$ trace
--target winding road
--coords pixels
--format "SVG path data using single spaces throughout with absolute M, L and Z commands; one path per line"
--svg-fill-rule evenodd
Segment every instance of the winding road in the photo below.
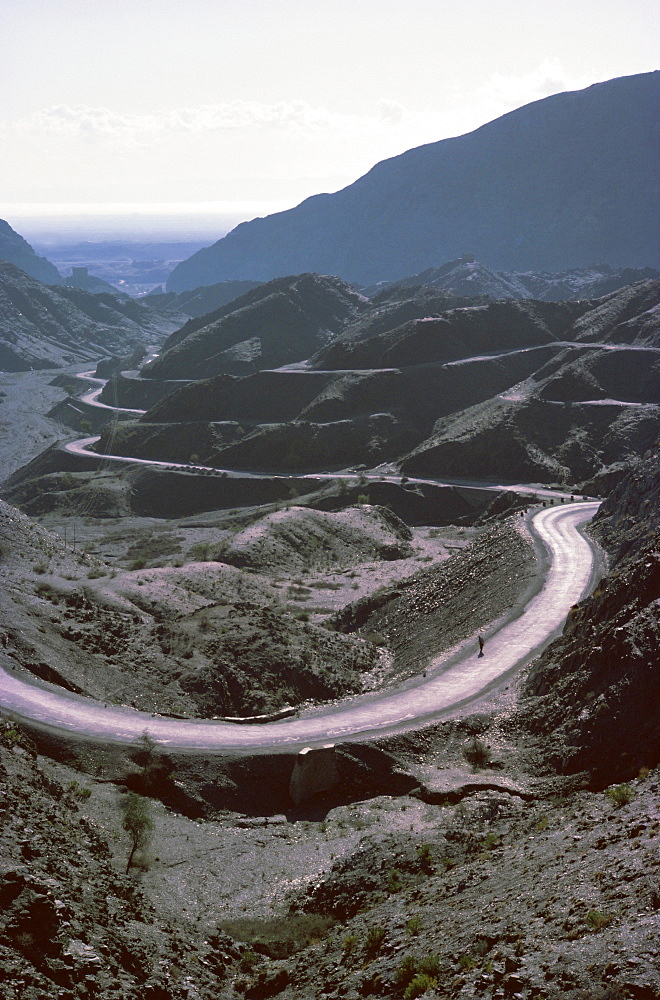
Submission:
M 213 720 L 183 720 L 140 712 L 129 707 L 105 705 L 42 682 L 27 683 L 10 670 L 0 668 L 0 708 L 26 721 L 61 733 L 78 734 L 104 743 L 131 744 L 147 730 L 154 740 L 169 747 L 210 752 L 236 751 L 273 752 L 351 740 L 364 740 L 421 726 L 477 698 L 546 647 L 561 628 L 570 609 L 589 589 L 598 568 L 595 547 L 579 529 L 594 516 L 599 504 L 590 502 L 541 508 L 530 519 L 530 528 L 545 545 L 548 555 L 546 574 L 542 587 L 519 616 L 487 636 L 485 656 L 479 657 L 475 640 L 431 663 L 424 676 L 387 691 L 354 697 L 337 704 L 304 710 L 298 716 L 255 726 Z M 100 439 L 91 436 L 62 445 L 68 452 L 113 461 L 250 478 L 254 473 L 115 455 L 103 455 L 87 450 Z M 566 496 L 527 485 L 473 483 L 410 478 L 409 483 L 423 482 Z M 96 385 L 81 398 L 90 405 L 137 415 L 144 411 L 109 406 L 97 400 L 105 381 L 85 372 L 78 376 Z M 400 481 L 401 476 L 365 472 L 366 477 Z M 326 473 L 328 479 L 356 474 Z
M 476 642 L 449 657 L 441 657 L 427 669 L 427 676 L 385 692 L 360 696 L 332 706 L 307 710 L 296 717 L 256 726 L 206 720 L 182 720 L 146 714 L 126 707 L 108 706 L 49 685 L 27 683 L 10 671 L 0 670 L 0 707 L 22 719 L 64 733 L 77 733 L 104 743 L 132 743 L 147 730 L 154 740 L 169 747 L 212 752 L 232 751 L 273 752 L 351 740 L 363 740 L 418 727 L 444 715 L 460 704 L 475 699 L 541 650 L 560 629 L 571 607 L 588 591 L 597 568 L 595 548 L 579 529 L 595 514 L 599 503 L 576 503 L 543 508 L 535 513 L 529 523 L 548 550 L 548 566 L 543 587 L 527 604 L 521 615 L 487 638 L 484 657 L 477 656 Z

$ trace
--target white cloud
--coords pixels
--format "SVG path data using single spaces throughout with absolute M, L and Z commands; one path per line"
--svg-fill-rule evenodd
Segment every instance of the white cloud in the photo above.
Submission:
M 581 89 L 595 82 L 593 74 L 586 73 L 576 76 L 569 73 L 557 58 L 548 58 L 543 60 L 537 68 L 523 75 L 493 74 L 479 89 L 480 95 L 485 104 L 500 109 L 496 112 L 500 114 L 551 95 L 565 91 Z
M 152 141 L 167 134 L 254 131 L 267 129 L 312 134 L 322 131 L 349 131 L 397 126 L 410 116 L 402 104 L 387 100 L 380 100 L 371 114 L 343 114 L 321 106 L 313 106 L 302 100 L 269 104 L 252 101 L 239 101 L 188 108 L 177 108 L 147 115 L 127 114 L 101 107 L 57 105 L 41 109 L 20 120 L 17 124 L 19 131 L 73 134 L 88 138 L 132 142 Z

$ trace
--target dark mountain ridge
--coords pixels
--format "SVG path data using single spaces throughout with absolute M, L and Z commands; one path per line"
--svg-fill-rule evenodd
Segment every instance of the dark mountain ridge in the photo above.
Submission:
M 346 322 L 362 308 L 367 300 L 339 278 L 312 274 L 302 274 L 279 279 L 257 287 L 211 314 L 191 320 L 167 340 L 162 354 L 144 368 L 143 375 L 149 378 L 199 378 L 220 374 L 245 375 L 257 370 L 300 361 L 316 351 L 342 329 Z
M 422 146 L 376 164 L 367 174 L 337 193 L 315 195 L 293 209 L 239 225 L 224 238 L 178 265 L 169 276 L 167 289 L 175 292 L 228 279 L 266 280 L 281 274 L 311 270 L 338 275 L 361 284 L 397 279 L 464 253 L 467 248 L 492 268 L 561 270 L 601 261 L 611 265 L 658 266 L 657 160 L 658 140 L 657 110 L 660 72 L 618 78 L 578 91 L 555 95 L 517 109 L 468 134 Z
M 660 278 L 626 288 L 596 301 L 563 302 L 505 301 L 445 310 L 440 315 L 411 320 L 381 333 L 381 327 L 401 316 L 376 304 L 365 305 L 354 321 L 307 365 L 288 371 L 257 371 L 245 377 L 225 374 L 184 384 L 171 383 L 140 420 L 125 423 L 102 436 L 98 451 L 159 460 L 193 461 L 218 468 L 281 473 L 330 471 L 358 463 L 397 462 L 406 476 L 558 484 L 601 492 L 622 477 L 629 463 L 651 446 L 660 429 L 660 350 L 654 346 L 660 302 Z M 373 311 L 375 335 L 368 336 Z M 130 387 L 139 390 L 140 380 L 130 380 Z
M 384 292 L 422 287 L 431 287 L 456 296 L 525 299 L 530 298 L 546 301 L 561 301 L 569 299 L 594 299 L 611 293 L 626 285 L 649 279 L 660 277 L 660 273 L 652 268 L 615 268 L 605 264 L 600 264 L 553 273 L 541 271 L 508 271 L 494 270 L 475 260 L 471 254 L 394 282 L 382 282 L 377 285 L 360 289 L 365 294 L 371 296 Z
M 12 228 L 6 221 L 0 219 L 0 261 L 8 262 L 19 268 L 32 277 L 49 284 L 55 284 L 61 281 L 61 277 L 55 266 L 44 257 L 38 256 L 28 242 L 16 232 Z

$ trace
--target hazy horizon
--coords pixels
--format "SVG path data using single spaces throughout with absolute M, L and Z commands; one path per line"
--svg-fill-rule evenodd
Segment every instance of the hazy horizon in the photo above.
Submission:
M 241 222 L 282 210 L 294 206 L 286 203 L 241 202 L 231 203 L 210 202 L 206 203 L 141 204 L 137 203 L 99 204 L 22 204 L 15 206 L 0 203 L 0 216 L 30 243 L 42 248 L 62 246 L 80 242 L 100 243 L 105 242 L 212 242 L 220 238 Z

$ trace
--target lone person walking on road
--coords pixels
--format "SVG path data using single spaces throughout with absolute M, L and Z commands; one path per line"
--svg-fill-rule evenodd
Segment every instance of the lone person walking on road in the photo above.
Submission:
M 479 650 L 479 657 L 483 657 L 484 653 L 483 654 L 484 645 L 485 645 L 483 637 L 480 635 L 478 636 Z

